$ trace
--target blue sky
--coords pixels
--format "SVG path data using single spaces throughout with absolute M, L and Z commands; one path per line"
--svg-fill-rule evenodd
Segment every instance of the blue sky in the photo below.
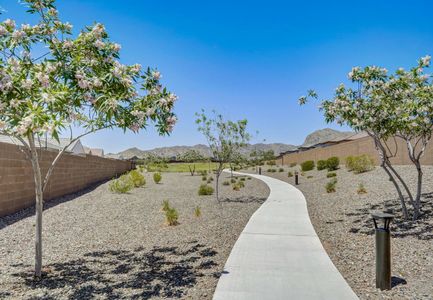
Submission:
M 75 34 L 81 28 L 96 21 L 104 23 L 113 40 L 122 45 L 121 59 L 125 63 L 139 63 L 145 66 L 157 67 L 163 73 L 163 82 L 180 97 L 176 110 L 180 121 L 170 137 L 158 137 L 152 127 L 138 135 L 115 130 L 101 132 L 85 138 L 84 143 L 94 147 L 102 147 L 108 152 L 116 152 L 135 146 L 144 149 L 174 145 L 190 145 L 206 142 L 197 131 L 193 114 L 203 108 L 208 110 L 215 109 L 232 119 L 248 118 L 251 131 L 260 131 L 254 142 L 278 142 L 301 144 L 307 133 L 325 127 L 340 128 L 334 124 L 327 125 L 315 104 L 299 107 L 296 100 L 312 87 L 323 97 L 330 97 L 338 84 L 347 80 L 347 74 L 353 66 L 378 65 L 393 69 L 412 66 L 420 56 L 433 53 L 433 34 L 432 1 L 223 1 L 215 1 L 65 0 L 57 2 L 61 18 L 73 24 Z M 25 9 L 14 0 L 0 0 L 0 6 L 6 10 L 2 17 L 25 21 L 23 13 Z

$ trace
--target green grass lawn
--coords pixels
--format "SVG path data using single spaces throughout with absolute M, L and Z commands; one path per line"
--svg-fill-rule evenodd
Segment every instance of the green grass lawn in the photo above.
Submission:
M 189 172 L 189 166 L 193 167 L 194 164 L 195 166 L 195 171 L 198 172 L 203 171 L 207 171 L 216 169 L 218 165 L 217 163 L 199 162 L 197 163 L 171 163 L 167 164 L 167 168 L 163 168 L 159 170 L 162 172 Z M 149 171 L 158 171 L 155 167 L 151 167 L 150 166 Z

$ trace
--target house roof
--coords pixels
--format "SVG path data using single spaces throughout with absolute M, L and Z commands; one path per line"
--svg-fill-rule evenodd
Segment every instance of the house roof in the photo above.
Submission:
M 66 151 L 77 155 L 84 154 L 84 148 L 81 143 L 79 139 L 73 142 L 69 147 L 70 139 L 66 138 L 60 138 L 59 141 L 52 138 L 41 137 L 35 140 L 36 147 L 60 151 L 65 147 L 68 146 Z M 0 134 L 0 142 L 11 144 L 14 144 L 19 146 L 23 146 L 22 142 L 16 138 L 9 136 Z

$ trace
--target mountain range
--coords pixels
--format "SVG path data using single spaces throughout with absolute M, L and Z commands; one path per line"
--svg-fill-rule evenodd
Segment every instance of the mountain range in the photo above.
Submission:
M 247 155 L 253 151 L 264 151 L 273 150 L 276 155 L 283 152 L 296 149 L 300 146 L 307 146 L 339 138 L 343 138 L 353 134 L 353 132 L 345 132 L 327 128 L 315 131 L 307 136 L 303 144 L 298 146 L 289 144 L 279 143 L 274 143 L 264 144 L 266 143 L 249 144 L 241 151 Z M 106 157 L 126 159 L 134 157 L 142 158 L 150 154 L 152 154 L 164 157 L 176 157 L 184 153 L 189 150 L 196 150 L 204 156 L 208 158 L 211 154 L 208 145 L 198 144 L 193 146 L 176 146 L 155 148 L 150 150 L 142 150 L 135 147 L 127 149 L 118 153 L 110 153 L 106 155 Z

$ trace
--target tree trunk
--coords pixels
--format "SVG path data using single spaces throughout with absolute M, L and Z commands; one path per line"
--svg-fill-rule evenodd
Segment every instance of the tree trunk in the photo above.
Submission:
M 398 173 L 392 166 L 390 162 L 388 160 L 387 164 L 391 171 L 392 171 L 403 186 L 409 198 L 411 204 L 414 209 L 414 215 L 419 213 L 416 212 L 416 205 L 412 194 L 406 183 Z
M 389 170 L 388 170 L 386 165 L 385 162 L 382 162 L 381 166 L 385 171 L 388 175 L 391 181 L 394 185 L 397 191 L 401 203 L 402 211 L 404 217 L 407 221 L 409 218 L 408 211 L 406 205 L 404 197 L 398 184 L 393 176 Z
M 35 206 L 36 221 L 35 225 L 36 229 L 35 244 L 35 277 L 39 278 L 41 277 L 42 263 L 42 223 L 43 203 L 42 178 L 40 168 L 38 155 L 33 135 L 29 135 L 28 137 L 31 155 L 31 160 L 34 178 L 35 186 L 36 203 Z
M 423 174 L 420 162 L 418 160 L 415 165 L 416 165 L 417 170 L 418 174 L 417 179 L 417 187 L 415 201 L 414 213 L 413 218 L 414 220 L 418 219 L 419 216 L 421 212 L 421 201 L 420 201 L 422 193 L 422 188 Z

